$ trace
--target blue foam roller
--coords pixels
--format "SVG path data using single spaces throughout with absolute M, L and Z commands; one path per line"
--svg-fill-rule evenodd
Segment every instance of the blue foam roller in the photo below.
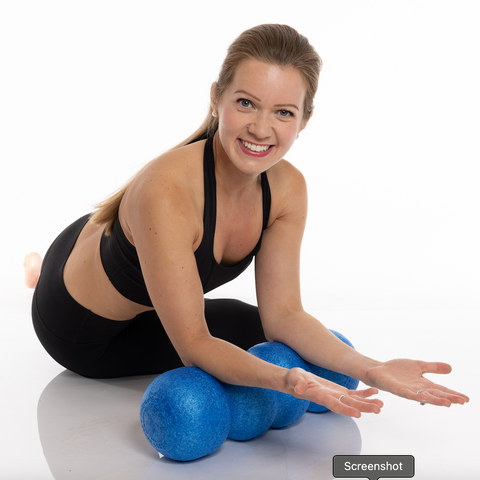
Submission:
M 349 376 L 326 369 L 307 362 L 309 370 L 314 374 L 325 379 L 338 384 L 348 389 L 353 390 L 358 387 L 359 381 Z M 325 406 L 310 402 L 308 409 L 309 412 L 321 413 L 324 412 L 329 411 Z M 351 347 L 354 348 L 351 342 L 344 336 L 340 333 L 333 330 L 330 330 L 336 337 Z
M 270 428 L 277 414 L 277 401 L 276 392 L 268 389 L 222 384 L 230 404 L 231 420 L 231 425 L 228 437 L 234 440 L 248 440 L 256 437 L 262 434 Z
M 288 369 L 298 367 L 308 371 L 308 367 L 305 361 L 299 355 L 286 345 L 276 342 L 265 342 L 251 347 L 248 351 L 253 355 L 268 362 Z M 310 402 L 282 392 L 275 391 L 277 408 L 277 413 L 271 426 L 274 428 L 281 428 L 291 424 L 298 420 L 306 411 Z
M 227 437 L 230 427 L 230 413 L 229 404 L 225 393 L 219 382 L 207 373 L 195 367 L 184 367 L 166 372 L 155 379 L 147 388 L 142 399 L 140 411 L 141 424 L 146 437 L 151 444 L 158 452 L 167 457 L 175 460 L 186 461 L 197 459 L 213 452 L 221 446 Z

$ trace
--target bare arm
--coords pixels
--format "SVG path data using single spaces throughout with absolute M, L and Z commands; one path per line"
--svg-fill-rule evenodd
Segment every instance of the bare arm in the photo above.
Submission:
M 304 311 L 301 300 L 300 287 L 300 250 L 307 214 L 307 194 L 305 182 L 302 175 L 290 166 L 289 176 L 290 183 L 279 190 L 279 194 L 285 197 L 283 210 L 270 228 L 265 232 L 261 250 L 256 258 L 256 280 L 258 305 L 265 333 L 268 339 L 286 344 L 306 360 L 316 365 L 357 378 L 368 385 L 389 391 L 405 398 L 440 405 L 448 406 L 452 403 L 464 403 L 469 398 L 423 379 L 423 373 L 449 373 L 450 366 L 440 362 L 429 363 L 410 360 L 396 360 L 388 362 L 379 362 L 363 355 L 341 341 L 316 319 Z M 428 389 L 429 393 L 417 393 Z
M 194 254 L 194 245 L 202 234 L 201 223 L 195 203 L 187 185 L 175 180 L 175 172 L 170 176 L 162 171 L 165 180 L 150 177 L 137 187 L 135 194 L 136 210 L 129 215 L 129 224 L 138 254 L 146 284 L 154 306 L 171 341 L 185 365 L 198 367 L 210 373 L 220 380 L 238 384 L 270 385 L 277 370 L 267 364 L 258 370 L 258 363 L 266 363 L 248 354 L 241 349 L 227 342 L 211 336 L 204 317 L 204 298 Z
M 194 245 L 201 234 L 195 202 L 189 195 L 189 189 L 171 181 L 162 185 L 162 179 L 153 180 L 151 186 L 146 182 L 138 189 L 135 209 L 129 215 L 129 224 L 136 247 L 147 287 L 154 306 L 171 341 L 185 365 L 196 366 L 222 381 L 233 384 L 269 388 L 325 404 L 317 391 L 310 390 L 307 396 L 296 391 L 297 385 L 302 386 L 306 372 L 300 369 L 287 370 L 264 361 L 227 342 L 210 335 L 204 316 L 204 303 L 203 292 L 194 255 Z M 332 396 L 336 402 L 328 407 L 340 413 L 352 416 L 359 416 L 361 411 L 379 411 L 378 402 L 362 399 L 376 390 L 358 394 L 349 406 L 337 401 L 340 394 L 348 395 L 348 390 L 332 385 L 336 392 Z
M 265 233 L 262 243 L 262 247 L 256 259 L 256 286 L 259 309 L 266 335 L 269 340 L 285 343 L 302 356 L 305 360 L 320 366 L 361 379 L 368 368 L 379 363 L 362 355 L 338 339 L 314 317 L 304 311 L 301 300 L 300 285 L 300 252 L 307 214 L 307 189 L 302 175 L 291 166 L 289 176 L 291 180 L 287 186 L 281 189 L 285 199 L 281 200 L 285 206 L 279 216 Z

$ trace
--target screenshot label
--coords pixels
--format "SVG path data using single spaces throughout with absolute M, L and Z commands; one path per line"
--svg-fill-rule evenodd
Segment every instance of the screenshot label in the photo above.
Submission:
M 410 455 L 338 455 L 333 458 L 333 475 L 337 478 L 367 478 L 371 480 L 377 480 L 381 478 L 412 478 L 414 475 L 414 457 Z

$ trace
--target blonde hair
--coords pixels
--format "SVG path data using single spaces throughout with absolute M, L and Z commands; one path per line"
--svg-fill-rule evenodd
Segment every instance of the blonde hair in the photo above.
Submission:
M 306 37 L 300 34 L 293 28 L 287 25 L 271 24 L 263 24 L 245 31 L 231 44 L 221 68 L 218 79 L 214 84 L 212 94 L 218 101 L 222 96 L 225 90 L 232 82 L 238 66 L 245 60 L 252 59 L 282 67 L 293 67 L 301 73 L 305 81 L 306 91 L 303 108 L 303 118 L 305 122 L 311 117 L 314 107 L 314 99 L 318 86 L 319 77 L 322 66 L 322 60 Z M 104 201 L 96 205 L 96 210 L 90 219 L 97 225 L 105 225 L 105 234 L 110 236 L 114 221 L 117 216 L 121 201 L 128 187 L 132 181 L 143 169 L 115 193 Z M 206 138 L 212 138 L 218 128 L 218 117 L 212 115 L 213 110 L 211 104 L 208 113 L 202 124 L 192 135 L 176 146 L 172 150 Z

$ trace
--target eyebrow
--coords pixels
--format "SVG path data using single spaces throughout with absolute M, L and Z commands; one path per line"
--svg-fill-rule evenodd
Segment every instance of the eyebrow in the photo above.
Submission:
M 234 94 L 242 93 L 247 95 L 255 99 L 255 100 L 259 102 L 261 101 L 259 98 L 252 94 L 244 90 L 237 90 Z M 275 107 L 288 107 L 293 108 L 299 111 L 299 107 L 294 104 L 276 104 Z

